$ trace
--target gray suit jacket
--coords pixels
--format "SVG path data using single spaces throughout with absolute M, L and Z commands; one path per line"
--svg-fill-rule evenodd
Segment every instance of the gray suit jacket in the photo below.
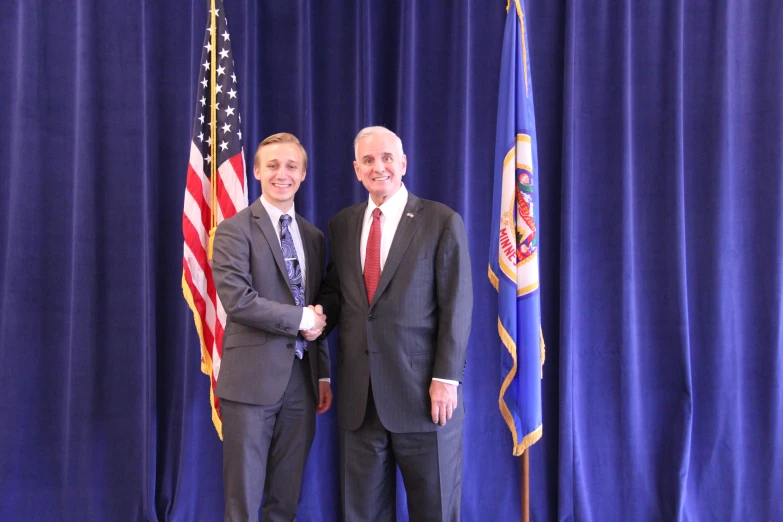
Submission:
M 248 207 L 220 224 L 215 235 L 213 255 L 213 272 L 216 289 L 227 315 L 226 327 L 223 342 L 223 354 L 216 391 L 218 397 L 242 403 L 263 405 L 272 404 L 281 398 L 289 380 L 293 362 L 295 341 L 302 315 L 301 308 L 296 306 L 290 287 L 278 236 L 262 203 L 257 200 Z M 305 251 L 306 277 L 305 299 L 308 304 L 312 303 L 321 283 L 324 264 L 324 234 L 297 213 L 296 219 Z M 318 394 L 318 379 L 330 376 L 329 354 L 325 339 L 308 344 L 310 368 L 314 391 Z
M 324 305 L 330 328 L 339 319 L 337 398 L 338 419 L 341 430 L 354 430 L 360 426 L 364 417 L 369 385 L 371 381 L 375 404 L 382 423 L 389 431 L 402 433 L 432 431 L 440 428 L 431 421 L 429 389 L 433 377 L 462 381 L 471 322 L 473 297 L 469 252 L 463 221 L 457 213 L 444 205 L 410 195 L 394 238 L 372 303 L 368 304 L 360 257 L 360 239 L 366 202 L 344 209 L 329 222 L 329 233 L 331 261 L 318 301 Z M 452 421 L 460 421 L 464 415 L 461 385 L 458 389 L 458 406 Z

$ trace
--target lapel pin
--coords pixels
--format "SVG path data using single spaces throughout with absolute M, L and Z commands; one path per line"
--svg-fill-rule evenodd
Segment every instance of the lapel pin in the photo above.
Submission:
M 414 216 L 414 214 L 409 212 L 410 213 L 405 214 L 408 216 L 406 217 L 413 218 Z

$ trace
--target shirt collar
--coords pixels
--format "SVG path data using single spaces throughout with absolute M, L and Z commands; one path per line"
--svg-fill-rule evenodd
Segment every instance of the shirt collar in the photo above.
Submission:
M 289 215 L 292 219 L 294 222 L 296 217 L 295 208 L 295 204 L 292 202 L 291 208 L 287 212 L 283 212 L 275 206 L 268 202 L 263 196 L 259 197 L 262 204 L 268 213 L 270 218 L 275 225 L 277 225 L 282 215 L 285 214 Z
M 379 206 L 373 202 L 371 195 L 368 200 L 368 205 L 365 214 L 365 219 L 372 215 L 375 208 L 380 208 L 382 213 L 387 216 L 390 216 L 396 214 L 401 214 L 408 200 L 408 191 L 403 183 L 394 195 L 393 195 Z

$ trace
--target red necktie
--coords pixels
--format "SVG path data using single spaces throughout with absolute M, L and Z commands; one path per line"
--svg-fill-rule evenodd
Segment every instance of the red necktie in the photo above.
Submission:
M 364 269 L 364 278 L 367 292 L 368 304 L 372 302 L 381 274 L 380 254 L 381 246 L 381 225 L 380 220 L 381 212 L 380 208 L 375 208 L 372 214 L 373 218 L 367 242 Z

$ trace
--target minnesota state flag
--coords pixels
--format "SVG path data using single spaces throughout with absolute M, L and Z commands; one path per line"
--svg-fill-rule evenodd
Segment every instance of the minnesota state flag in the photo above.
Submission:
M 498 329 L 501 342 L 501 383 L 499 399 L 500 410 L 512 434 L 514 455 L 518 456 L 542 437 L 541 377 L 544 360 L 544 344 L 541 332 L 539 279 L 538 188 L 539 184 L 533 94 L 523 6 L 521 0 L 510 0 L 504 33 L 501 65 L 494 170 L 493 206 L 488 276 L 498 293 Z

